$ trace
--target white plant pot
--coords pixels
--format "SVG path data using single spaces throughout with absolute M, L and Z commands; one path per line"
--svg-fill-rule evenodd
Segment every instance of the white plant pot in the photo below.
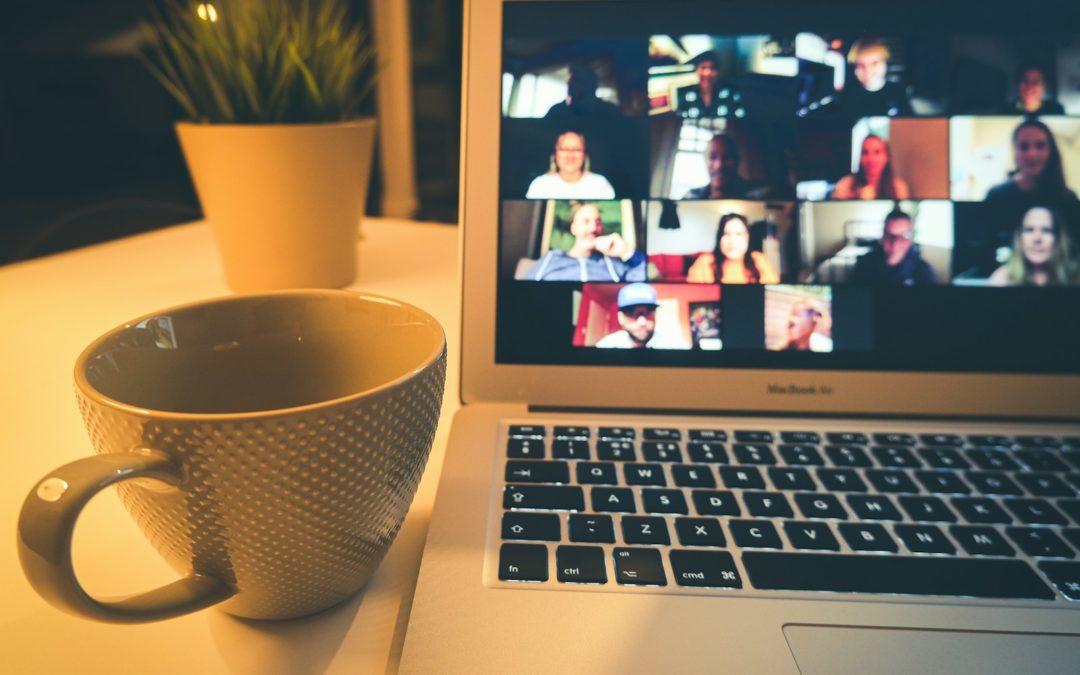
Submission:
M 213 231 L 223 259 L 226 281 L 234 291 L 241 292 L 286 288 L 345 287 L 355 279 L 359 227 L 367 197 L 375 133 L 374 118 L 337 123 L 281 125 L 249 125 L 178 123 L 176 128 L 203 211 Z

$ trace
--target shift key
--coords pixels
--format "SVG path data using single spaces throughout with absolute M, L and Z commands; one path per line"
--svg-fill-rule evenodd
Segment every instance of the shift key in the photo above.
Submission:
M 584 495 L 581 486 L 518 485 L 505 485 L 504 492 L 504 508 L 514 509 L 554 511 L 583 511 L 585 507 Z

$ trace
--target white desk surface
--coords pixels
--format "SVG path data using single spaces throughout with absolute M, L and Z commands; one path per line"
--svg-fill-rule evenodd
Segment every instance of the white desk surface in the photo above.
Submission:
M 54 467 L 93 453 L 73 396 L 73 366 L 78 353 L 95 337 L 128 319 L 173 305 L 228 294 L 209 227 L 203 223 L 184 225 L 33 261 L 0 267 L 0 534 L 0 580 L 0 671 L 11 673 L 323 673 L 379 673 L 396 671 L 452 414 L 458 408 L 460 299 L 456 274 L 457 228 L 442 225 L 369 218 L 363 223 L 358 278 L 350 288 L 398 298 L 427 310 L 442 323 L 448 338 L 449 362 L 443 413 L 430 460 L 411 509 L 399 535 L 371 582 L 355 598 L 313 617 L 285 622 L 261 622 L 238 619 L 214 609 L 167 621 L 136 625 L 109 625 L 72 617 L 46 604 L 33 592 L 20 570 L 15 547 L 16 522 L 21 503 L 34 484 Z M 75 531 L 74 559 L 79 578 L 92 594 L 111 597 L 154 588 L 178 576 L 155 554 L 110 488 L 90 502 Z

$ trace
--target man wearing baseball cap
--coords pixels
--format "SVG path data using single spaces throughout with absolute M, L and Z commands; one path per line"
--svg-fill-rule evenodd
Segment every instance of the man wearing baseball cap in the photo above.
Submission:
M 595 346 L 599 348 L 619 348 L 624 349 L 649 348 L 686 349 L 687 344 L 664 342 L 655 339 L 656 319 L 655 314 L 658 306 L 656 290 L 648 283 L 631 283 L 621 288 L 618 294 L 618 321 L 622 329 L 606 336 L 597 342 Z

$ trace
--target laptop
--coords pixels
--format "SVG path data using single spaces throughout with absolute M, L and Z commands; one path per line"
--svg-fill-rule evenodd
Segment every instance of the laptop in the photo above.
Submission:
M 1072 316 L 1080 305 L 1078 278 L 1080 159 L 1080 4 L 1036 1 L 1001 9 L 977 3 L 715 2 L 467 0 L 464 11 L 461 410 L 455 415 L 400 662 L 403 672 L 729 672 L 752 673 L 931 672 L 1076 672 L 1080 658 L 1080 356 Z

